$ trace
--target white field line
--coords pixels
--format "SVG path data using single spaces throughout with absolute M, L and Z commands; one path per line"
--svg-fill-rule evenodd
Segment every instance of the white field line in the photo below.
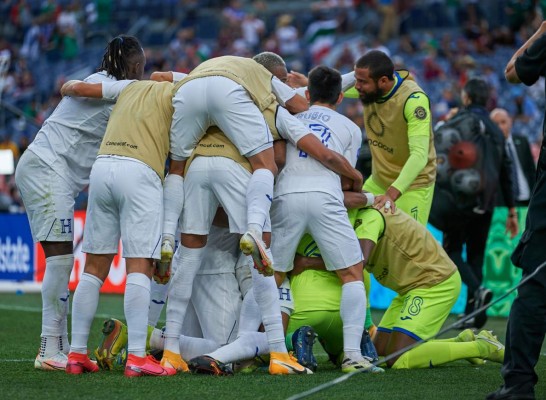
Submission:
M 42 309 L 38 307 L 16 306 L 12 305 L 0 304 L 0 310 L 13 311 L 27 312 L 32 313 L 41 313 Z M 123 320 L 126 318 L 123 315 L 105 314 L 100 313 L 95 315 L 95 318 L 103 319 L 112 318 Z

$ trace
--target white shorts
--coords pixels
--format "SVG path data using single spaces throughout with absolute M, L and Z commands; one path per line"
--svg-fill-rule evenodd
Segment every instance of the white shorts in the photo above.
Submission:
M 285 194 L 274 199 L 271 209 L 272 233 L 272 243 L 271 247 L 276 271 L 285 272 L 292 270 L 294 257 L 301 238 L 305 233 L 309 233 L 315 240 L 319 248 L 323 259 L 328 270 L 339 270 L 355 265 L 363 260 L 361 249 L 355 232 L 348 219 L 347 211 L 341 201 L 330 194 L 319 192 Z
M 19 161 L 15 173 L 15 181 L 24 203 L 34 241 L 63 242 L 73 241 L 74 235 L 73 231 L 74 223 L 74 199 L 77 194 L 69 183 L 54 171 L 41 159 L 30 150 L 24 152 Z
M 230 232 L 243 234 L 247 229 L 247 216 L 246 193 L 251 174 L 239 164 L 231 159 L 223 157 L 210 157 L 200 156 L 193 160 L 186 175 L 184 183 L 184 206 L 180 223 L 180 229 L 182 233 L 201 235 L 208 234 L 219 204 L 223 207 L 229 219 Z M 269 217 L 263 231 L 269 232 L 271 227 Z
M 174 113 L 171 128 L 171 157 L 175 160 L 182 160 L 187 159 L 210 126 L 218 126 L 238 149 L 241 155 L 254 155 L 272 146 L 272 135 L 262 113 L 244 88 L 232 80 L 222 76 L 211 76 L 191 80 L 181 86 L 175 94 L 173 100 Z
M 238 330 L 238 322 L 240 310 L 242 302 L 242 298 L 235 272 L 230 273 L 226 273 L 207 275 L 197 275 L 194 280 L 192 290 L 191 303 L 193 306 L 202 332 L 203 338 L 213 340 L 220 344 L 225 344 L 236 339 Z
M 160 252 L 161 230 L 163 217 L 162 186 L 161 179 L 153 169 L 138 160 L 122 157 L 98 157 L 91 170 L 89 196 L 87 213 L 82 250 L 87 253 L 98 254 L 115 254 L 118 250 L 118 243 L 121 236 L 123 248 L 123 258 L 147 258 L 160 259 Z

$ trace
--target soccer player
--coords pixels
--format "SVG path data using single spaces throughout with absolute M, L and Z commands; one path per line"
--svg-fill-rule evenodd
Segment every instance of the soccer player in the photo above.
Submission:
M 123 255 L 126 260 L 127 277 L 124 304 L 124 310 L 128 325 L 128 355 L 125 371 L 125 376 L 158 375 L 174 374 L 178 370 L 188 370 L 185 362 L 164 368 L 152 357 L 146 357 L 147 313 L 150 300 L 150 280 L 153 270 L 153 260 L 160 258 L 164 166 L 169 152 L 175 157 L 179 155 L 173 147 L 179 138 L 175 135 L 168 137 L 172 120 L 172 83 L 166 82 L 142 81 L 138 82 L 122 81 L 112 84 L 89 84 L 81 82 L 69 82 L 61 89 L 64 95 L 85 95 L 91 97 L 104 97 L 117 98 L 117 103 L 109 120 L 105 136 L 91 172 L 87 223 L 84 232 L 83 250 L 87 255 L 84 271 L 74 296 L 72 326 L 72 344 L 65 372 L 72 374 L 81 374 L 85 372 L 96 372 L 99 368 L 87 357 L 87 342 L 90 328 L 98 303 L 99 291 L 108 273 L 113 258 L 117 252 L 120 236 L 123 243 Z
M 366 207 L 358 209 L 369 201 L 363 194 L 346 193 L 345 204 L 354 210 L 350 211 L 351 219 L 363 252 L 365 268 L 383 285 L 398 293 L 379 323 L 374 341 L 379 355 L 388 356 L 420 341 L 433 336 L 440 330 L 459 294 L 461 279 L 456 267 L 439 244 L 425 227 L 400 210 L 393 212 Z M 319 339 L 332 360 L 338 360 L 342 349 L 340 316 L 335 311 L 340 301 L 341 288 L 334 275 L 325 270 L 325 262 L 318 256 L 317 245 L 308 235 L 300 246 L 299 253 L 313 254 L 314 257 L 299 256 L 295 258 L 291 279 L 291 285 L 295 310 L 291 317 L 288 333 L 303 325 L 311 325 L 319 335 Z M 505 347 L 488 331 L 481 331 L 477 336 L 468 328 L 455 338 L 428 341 L 388 360 L 386 365 L 393 368 L 426 368 L 461 359 L 467 359 L 474 363 L 483 363 L 483 359 L 502 363 Z
M 169 174 L 166 180 L 164 192 L 165 204 L 162 251 L 162 262 L 168 262 L 172 257 L 176 227 L 183 205 L 180 201 L 184 191 L 183 179 L 186 161 L 199 141 L 210 126 L 216 125 L 237 148 L 240 154 L 246 157 L 252 166 L 252 176 L 246 188 L 247 218 L 247 231 L 241 240 L 241 248 L 247 254 L 252 254 L 259 259 L 258 266 L 267 268 L 273 264 L 262 241 L 262 234 L 271 203 L 274 176 L 277 172 L 272 144 L 273 139 L 262 112 L 272 105 L 276 99 L 291 112 L 298 112 L 307 109 L 306 101 L 273 76 L 271 72 L 252 59 L 232 56 L 222 56 L 205 61 L 197 67 L 183 80 L 176 85 L 173 100 L 174 113 L 171 131 L 176 132 L 183 132 L 183 142 L 177 145 L 176 151 L 183 155 L 171 159 Z M 282 99 L 282 90 L 288 90 L 289 98 Z
M 167 317 L 165 349 L 162 362 L 166 364 L 171 362 L 177 363 L 181 359 L 179 343 L 179 338 L 188 302 L 192 292 L 192 281 L 200 267 L 209 228 L 218 204 L 222 204 L 229 218 L 231 231 L 243 234 L 246 229 L 245 189 L 250 181 L 251 165 L 219 131 L 215 129 L 204 137 L 194 153 L 199 156 L 191 159 L 185 180 L 184 207 L 181 222 L 181 245 L 178 250 L 181 254 L 180 264 L 171 284 L 167 306 Z M 308 373 L 309 371 L 299 365 L 289 357 L 285 345 L 275 283 L 271 276 L 263 276 L 252 268 L 253 292 L 260 309 L 271 352 L 270 374 Z M 305 126 L 276 103 L 273 103 L 262 113 L 274 136 L 281 134 L 324 165 L 356 182 L 360 179 L 359 174 L 342 156 L 327 149 Z M 256 58 L 270 70 L 274 65 L 286 68 L 282 59 L 273 53 L 259 54 Z M 254 264 L 262 267 L 267 275 L 273 275 L 268 271 L 269 265 L 260 265 L 260 260 L 255 259 Z M 266 215 L 264 232 L 268 231 L 268 220 Z
M 298 242 L 305 233 L 311 233 L 322 248 L 328 270 L 335 271 L 343 285 L 340 312 L 343 322 L 343 343 L 345 354 L 342 367 L 343 372 L 359 370 L 382 372 L 380 368 L 375 367 L 360 353 L 360 344 L 363 333 L 366 303 L 362 272 L 362 253 L 356 236 L 349 222 L 343 200 L 340 178 L 311 158 L 303 151 L 289 142 L 286 152 L 286 163 L 278 177 L 272 209 L 272 252 L 276 261 L 275 274 L 278 283 L 282 282 L 291 269 Z M 301 121 L 330 149 L 344 156 L 351 164 L 355 165 L 362 138 L 362 134 L 358 126 L 334 110 L 343 97 L 341 90 L 341 75 L 336 70 L 323 66 L 318 66 L 309 73 L 309 85 L 306 94 L 311 106 L 309 111 L 298 114 L 297 118 Z
M 355 63 L 355 87 L 346 93 L 347 97 L 359 97 L 363 105 L 366 134 L 372 155 L 372 175 L 365 181 L 364 190 L 377 195 L 375 207 L 394 210 L 398 207 L 426 226 L 431 207 L 436 175 L 436 156 L 433 139 L 429 98 L 412 78 L 408 71 L 395 71 L 392 60 L 384 53 L 376 49 L 367 53 Z
M 15 178 L 27 212 L 34 241 L 40 242 L 46 256 L 46 268 L 42 286 L 42 327 L 40 348 L 34 364 L 36 369 L 49 370 L 65 370 L 69 348 L 67 329 L 67 315 L 69 307 L 68 283 L 73 265 L 73 239 L 74 199 L 88 184 L 91 167 L 96 157 L 114 102 L 110 100 L 89 100 L 65 97 L 46 121 L 18 163 Z M 136 37 L 121 35 L 108 42 L 99 70 L 84 80 L 91 83 L 112 82 L 122 79 L 142 79 L 145 57 L 141 46 Z

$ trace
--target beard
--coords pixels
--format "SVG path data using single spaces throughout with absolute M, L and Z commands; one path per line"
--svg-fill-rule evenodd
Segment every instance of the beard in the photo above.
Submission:
M 368 105 L 376 102 L 381 99 L 384 95 L 381 89 L 377 88 L 376 89 L 376 90 L 372 92 L 366 93 L 359 93 L 359 97 L 362 104 L 364 105 Z

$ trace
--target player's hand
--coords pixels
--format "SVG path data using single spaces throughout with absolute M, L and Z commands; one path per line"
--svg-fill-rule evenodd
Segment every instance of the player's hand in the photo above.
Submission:
M 387 194 L 383 195 L 379 195 L 375 197 L 375 201 L 373 207 L 377 209 L 378 210 L 384 210 L 386 213 L 390 211 L 393 215 L 395 213 L 396 209 L 396 205 L 394 200 Z
M 154 267 L 153 278 L 156 283 L 164 285 L 168 283 L 170 279 L 171 275 L 171 263 L 163 263 L 159 261 L 155 261 L 157 262 L 154 262 Z
M 352 187 L 352 191 L 360 193 L 362 190 L 362 188 L 364 180 L 363 176 L 358 170 L 354 169 L 354 174 Z
M 61 88 L 60 91 L 62 97 L 71 95 L 71 91 L 70 90 L 72 86 L 76 83 L 81 82 L 77 80 L 70 80 L 66 82 L 65 82 Z
M 292 70 L 288 73 L 287 77 L 286 84 L 291 87 L 294 88 L 304 87 L 308 85 L 308 80 L 306 76 L 305 75 L 298 72 Z

